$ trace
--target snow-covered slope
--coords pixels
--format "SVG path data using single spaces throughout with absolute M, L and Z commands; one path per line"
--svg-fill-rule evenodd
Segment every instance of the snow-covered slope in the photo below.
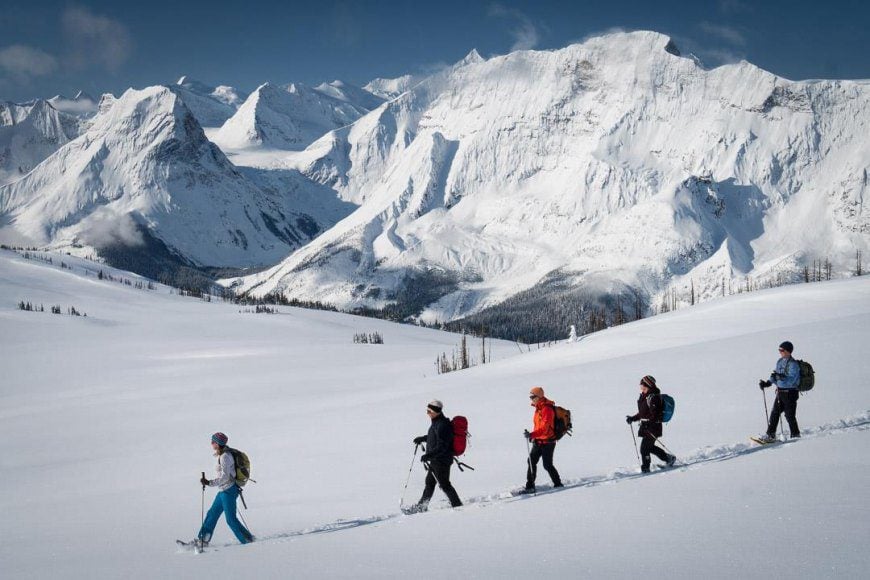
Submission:
M 242 281 L 240 288 L 258 295 L 278 291 L 290 297 L 324 299 L 344 307 L 359 305 L 381 307 L 397 299 L 411 280 L 437 276 L 443 286 L 440 300 L 419 307 L 429 319 L 454 319 L 499 303 L 527 288 L 555 286 L 605 294 L 631 287 L 653 304 L 671 286 L 687 289 L 692 282 L 701 298 L 721 294 L 721 287 L 749 276 L 762 281 L 772 276 L 796 277 L 802 264 L 828 256 L 841 274 L 853 267 L 856 249 L 870 250 L 870 210 L 867 205 L 870 113 L 870 83 L 858 81 L 791 82 L 744 62 L 708 70 L 681 55 L 668 37 L 652 32 L 615 33 L 555 51 L 522 51 L 485 61 L 474 52 L 458 64 L 430 78 L 353 124 L 326 135 L 300 156 L 297 166 L 308 176 L 335 189 L 345 199 L 362 205 L 354 214 L 273 269 Z
M 59 111 L 47 101 L 39 100 L 28 104 L 17 104 L 9 102 L 0 102 L 0 186 L 18 180 L 63 145 L 77 137 L 81 129 L 80 123 L 76 118 Z
M 96 119 L 84 135 L 66 145 L 24 178 L 0 189 L 0 233 L 5 240 L 29 244 L 65 246 L 87 245 L 98 249 L 118 243 L 136 246 L 145 231 L 158 238 L 170 250 L 193 264 L 205 266 L 245 266 L 270 264 L 348 213 L 334 195 L 322 196 L 303 179 L 288 175 L 283 190 L 263 187 L 242 175 L 205 136 L 188 107 L 186 89 L 154 87 L 139 91 L 129 90 Z
M 5 578 L 57 578 L 85 574 L 90 578 L 292 577 L 309 578 L 538 578 L 543 573 L 564 578 L 776 578 L 863 578 L 870 563 L 865 546 L 870 528 L 866 490 L 870 477 L 867 343 L 870 339 L 870 277 L 788 287 L 735 296 L 587 336 L 579 342 L 519 354 L 514 344 L 494 341 L 494 364 L 434 377 L 434 356 L 458 343 L 456 335 L 339 314 L 282 308 L 279 315 L 250 315 L 234 305 L 168 295 L 165 289 L 143 290 L 80 273 L 86 263 L 58 255 L 52 266 L 0 251 L 0 364 L 5 371 L 0 397 L 0 464 L 9 477 L 0 479 L 0 558 Z M 250 456 L 255 480 L 244 492 L 250 509 L 242 513 L 259 542 L 239 547 L 221 520 L 211 549 L 200 556 L 176 551 L 174 538 L 191 539 L 201 523 L 199 474 L 214 467 L 207 437 L 219 429 Z M 417 500 L 425 476 L 410 440 L 426 431 L 425 403 L 436 397 L 444 401 L 446 414 L 468 416 L 473 439 L 464 460 L 477 470 L 451 474 L 465 507 L 451 511 L 437 490 L 430 514 L 402 517 L 397 507 L 412 466 L 405 502 Z M 765 429 L 764 406 L 756 381 L 770 373 L 784 338 L 816 367 L 817 385 L 797 406 L 803 440 L 755 452 L 746 436 Z M 556 402 L 574 411 L 574 435 L 559 442 L 554 460 L 568 486 L 562 491 L 523 499 L 505 497 L 524 483 L 526 445 L 521 432 L 532 423 L 527 394 L 531 385 L 542 385 Z M 634 411 L 639 377 L 651 373 L 678 404 L 662 440 L 684 463 L 678 470 L 640 477 L 625 415 Z M 18 300 L 82 309 L 87 319 L 15 310 Z M 352 344 L 353 332 L 382 332 L 384 345 Z
M 238 149 L 250 147 L 260 147 L 289 150 L 301 150 L 328 132 L 351 123 L 367 113 L 368 109 L 348 100 L 348 95 L 342 91 L 341 98 L 334 96 L 335 90 L 327 92 L 316 90 L 300 84 L 291 84 L 284 88 L 266 83 L 256 89 L 239 108 L 238 112 L 222 126 L 220 130 L 212 134 L 213 141 L 224 149 Z
M 232 87 L 223 85 L 216 87 L 212 87 L 187 76 L 182 76 L 176 83 L 176 87 L 183 89 L 180 93 L 185 103 L 202 127 L 219 127 L 234 114 L 247 96 Z
M 336 99 L 362 108 L 368 111 L 374 110 L 387 100 L 366 90 L 338 79 L 328 83 L 323 83 L 314 88 L 315 90 Z
M 422 80 L 421 78 L 413 75 L 404 75 L 394 79 L 377 78 L 366 84 L 363 88 L 367 91 L 385 100 L 392 100 L 400 95 Z

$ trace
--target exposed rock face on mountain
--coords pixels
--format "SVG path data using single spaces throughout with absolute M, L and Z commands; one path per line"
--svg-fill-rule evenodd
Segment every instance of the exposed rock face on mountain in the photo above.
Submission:
M 325 300 L 342 307 L 393 308 L 431 320 L 451 320 L 484 313 L 510 299 L 522 308 L 550 301 L 634 296 L 646 308 L 672 288 L 694 287 L 698 296 L 713 296 L 748 276 L 762 282 L 776 276 L 795 276 L 806 261 L 827 256 L 840 268 L 847 268 L 857 249 L 868 250 L 870 215 L 867 205 L 870 113 L 870 83 L 837 81 L 791 82 L 744 62 L 709 70 L 682 56 L 667 36 L 649 32 L 611 34 L 555 51 L 522 51 L 484 61 L 473 54 L 451 68 L 425 80 L 354 123 L 325 135 L 300 155 L 298 168 L 314 181 L 333 188 L 343 199 L 360 205 L 358 210 L 272 269 L 236 282 L 237 288 L 255 295 L 278 293 L 292 298 Z
M 30 244 L 66 247 L 85 246 L 101 251 L 119 246 L 132 247 L 157 243 L 165 251 L 194 266 L 235 267 L 258 266 L 273 263 L 348 213 L 330 191 L 325 197 L 307 180 L 288 171 L 281 191 L 257 182 L 255 177 L 243 175 L 205 136 L 188 106 L 186 89 L 154 87 L 139 91 L 131 89 L 98 116 L 83 135 L 65 145 L 23 178 L 0 189 L 0 236 L 6 240 Z

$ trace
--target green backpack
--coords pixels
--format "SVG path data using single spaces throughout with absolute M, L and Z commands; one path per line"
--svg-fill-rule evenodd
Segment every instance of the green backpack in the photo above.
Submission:
M 256 481 L 250 478 L 250 461 L 247 455 L 242 451 L 228 447 L 227 451 L 231 453 L 234 461 L 236 473 L 235 482 L 240 488 L 245 486 L 248 481 L 252 481 L 256 483 Z
M 800 379 L 798 385 L 798 390 L 801 392 L 810 391 L 814 386 L 814 370 L 812 366 L 809 362 L 801 360 L 793 359 L 798 364 Z

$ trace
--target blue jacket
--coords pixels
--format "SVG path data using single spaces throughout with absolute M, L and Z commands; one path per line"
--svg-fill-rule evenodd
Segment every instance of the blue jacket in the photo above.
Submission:
M 781 358 L 777 361 L 776 366 L 775 373 L 777 373 L 777 377 L 774 383 L 779 389 L 797 389 L 800 382 L 800 367 L 793 358 L 790 357 L 785 359 Z M 785 378 L 778 378 L 781 376 Z

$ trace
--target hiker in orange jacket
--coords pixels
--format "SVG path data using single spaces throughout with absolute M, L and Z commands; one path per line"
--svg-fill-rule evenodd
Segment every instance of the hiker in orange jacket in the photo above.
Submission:
M 536 407 L 533 419 L 534 430 L 530 432 L 526 429 L 523 434 L 532 444 L 528 459 L 527 481 L 523 493 L 534 493 L 538 461 L 543 457 L 543 466 L 550 476 L 552 480 L 554 488 L 563 487 L 559 474 L 553 464 L 553 457 L 556 445 L 555 434 L 555 410 L 553 401 L 546 399 L 543 388 L 535 386 L 531 389 L 529 395 L 531 406 Z

